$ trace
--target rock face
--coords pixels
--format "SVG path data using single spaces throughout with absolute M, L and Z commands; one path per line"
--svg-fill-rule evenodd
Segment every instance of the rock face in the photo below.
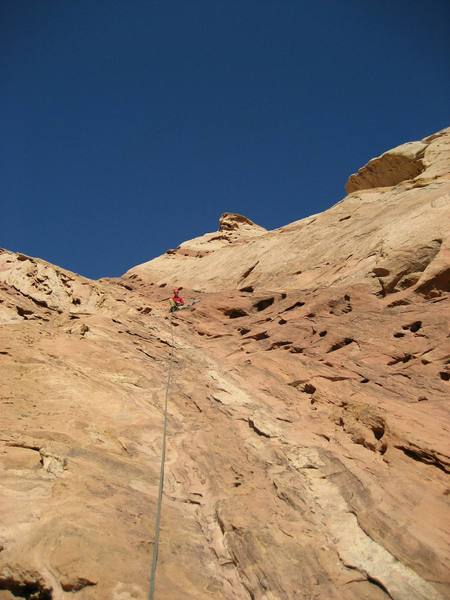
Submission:
M 438 177 L 448 178 L 448 162 L 450 158 L 450 148 L 448 142 L 448 130 L 444 130 L 419 142 L 410 142 L 397 147 L 370 161 L 355 174 L 350 177 L 346 185 L 346 190 L 349 194 L 356 191 L 378 187 L 392 186 L 412 180 L 415 185 L 425 183 Z
M 2 427 L 0 437 L 0 599 L 144 600 L 148 592 L 161 448 L 162 412 L 171 348 L 174 344 L 173 379 L 169 402 L 168 450 L 156 598 L 163 600 L 443 600 L 450 596 L 449 441 L 450 191 L 447 130 L 377 158 L 349 180 L 349 196 L 326 212 L 270 232 L 239 215 L 223 214 L 218 232 L 197 238 L 115 279 L 89 280 L 34 258 L 5 251 L 0 254 L 0 394 Z M 189 307 L 171 317 L 166 310 L 171 284 L 183 284 Z
M 375 293 L 383 296 L 414 286 L 428 277 L 431 264 L 449 249 L 450 129 L 415 143 L 406 144 L 370 162 L 348 181 L 347 187 L 354 191 L 327 211 L 268 232 L 249 222 L 242 224 L 238 215 L 234 217 L 236 225 L 192 240 L 158 258 L 131 269 L 126 276 L 157 285 L 180 284 L 203 291 L 246 288 L 279 290 L 312 289 L 331 286 L 364 283 Z M 392 171 L 398 160 L 409 160 L 419 152 L 419 147 L 425 171 L 413 179 L 403 179 L 408 176 L 415 176 L 415 171 L 407 168 Z M 402 181 L 391 188 L 392 173 L 400 175 Z M 370 183 L 385 187 L 368 187 Z

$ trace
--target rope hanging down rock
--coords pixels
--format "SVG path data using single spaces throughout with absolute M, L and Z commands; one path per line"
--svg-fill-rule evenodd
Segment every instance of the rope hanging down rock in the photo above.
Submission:
M 168 372 L 165 393 L 162 440 L 162 444 L 159 481 L 157 505 L 155 520 L 155 531 L 153 547 L 153 552 L 150 576 L 150 584 L 148 600 L 153 600 L 154 598 L 156 575 L 159 549 L 161 513 L 164 485 L 165 464 L 166 450 L 167 427 L 168 419 L 168 401 L 170 394 L 170 389 L 172 378 L 172 372 L 174 353 L 174 344 L 173 323 L 172 318 L 170 322 L 171 342 L 171 350 L 168 361 Z

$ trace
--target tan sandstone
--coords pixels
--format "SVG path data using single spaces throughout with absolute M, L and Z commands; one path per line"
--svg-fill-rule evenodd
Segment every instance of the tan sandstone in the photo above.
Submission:
M 449 129 L 415 143 L 403 145 L 368 163 L 348 182 L 349 195 L 325 212 L 269 232 L 242 215 L 224 214 L 218 231 L 184 243 L 160 257 L 130 270 L 123 278 L 92 281 L 38 259 L 2 250 L 0 257 L 0 470 L 0 599 L 145 600 L 148 590 L 161 448 L 162 410 L 172 338 L 174 342 L 174 375 L 169 404 L 168 451 L 156 596 L 157 600 L 444 600 L 450 596 L 449 500 L 450 278 L 450 232 Z M 189 307 L 170 318 L 167 301 L 173 284 L 182 285 Z

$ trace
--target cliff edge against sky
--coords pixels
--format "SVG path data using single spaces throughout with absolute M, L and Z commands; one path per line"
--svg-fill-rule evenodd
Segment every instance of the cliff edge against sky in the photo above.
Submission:
M 269 232 L 241 215 L 224 213 L 217 231 L 187 242 L 115 279 L 90 280 L 36 258 L 3 250 L 0 255 L 0 389 L 2 424 L 0 439 L 0 600 L 18 599 L 144 600 L 148 591 L 161 448 L 162 410 L 173 331 L 174 337 L 174 377 L 169 406 L 168 451 L 156 598 L 168 600 L 443 600 L 450 595 L 449 501 L 450 267 L 450 133 L 448 128 L 423 140 L 398 147 L 374 159 L 347 180 L 347 197 L 326 211 Z M 167 310 L 172 285 L 182 285 L 189 307 L 171 317 Z

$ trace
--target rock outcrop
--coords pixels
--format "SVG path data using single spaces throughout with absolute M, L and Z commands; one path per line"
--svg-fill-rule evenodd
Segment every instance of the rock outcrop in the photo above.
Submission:
M 407 181 L 412 181 L 416 184 L 422 184 L 438 177 L 449 178 L 448 169 L 448 162 L 450 158 L 450 149 L 448 141 L 448 130 L 443 130 L 419 142 L 410 142 L 397 147 L 371 160 L 355 174 L 350 177 L 346 185 L 346 192 L 350 194 L 356 191 L 374 188 L 394 186 Z
M 171 348 L 174 344 L 173 380 L 169 404 L 168 450 L 156 598 L 167 600 L 444 600 L 450 595 L 449 443 L 450 189 L 448 151 L 449 130 L 387 153 L 406 159 L 378 158 L 350 179 L 348 196 L 329 210 L 270 232 L 239 215 L 223 214 L 218 232 L 196 238 L 116 279 L 89 280 L 38 259 L 6 251 L 0 252 L 0 392 L 2 429 L 0 437 L 0 599 L 142 600 L 147 597 L 158 485 L 164 394 Z M 169 316 L 167 302 L 171 284 L 182 284 L 189 308 Z
M 400 147 L 425 147 L 426 180 L 420 178 L 403 180 L 395 186 L 362 189 L 352 193 L 325 212 L 293 223 L 274 231 L 267 231 L 252 225 L 232 231 L 206 235 L 182 244 L 179 249 L 131 269 L 126 276 L 157 285 L 178 284 L 204 291 L 247 288 L 280 290 L 293 289 L 312 289 L 328 286 L 365 283 L 376 293 L 383 296 L 416 285 L 422 277 L 426 278 L 428 267 L 439 253 L 448 251 L 450 242 L 449 211 L 450 178 L 448 172 L 450 161 L 450 128 L 421 142 Z M 387 186 L 389 178 L 381 166 L 377 177 Z M 371 162 L 356 176 L 368 181 L 365 171 L 372 172 Z M 392 156 L 400 156 L 399 149 L 395 149 Z

